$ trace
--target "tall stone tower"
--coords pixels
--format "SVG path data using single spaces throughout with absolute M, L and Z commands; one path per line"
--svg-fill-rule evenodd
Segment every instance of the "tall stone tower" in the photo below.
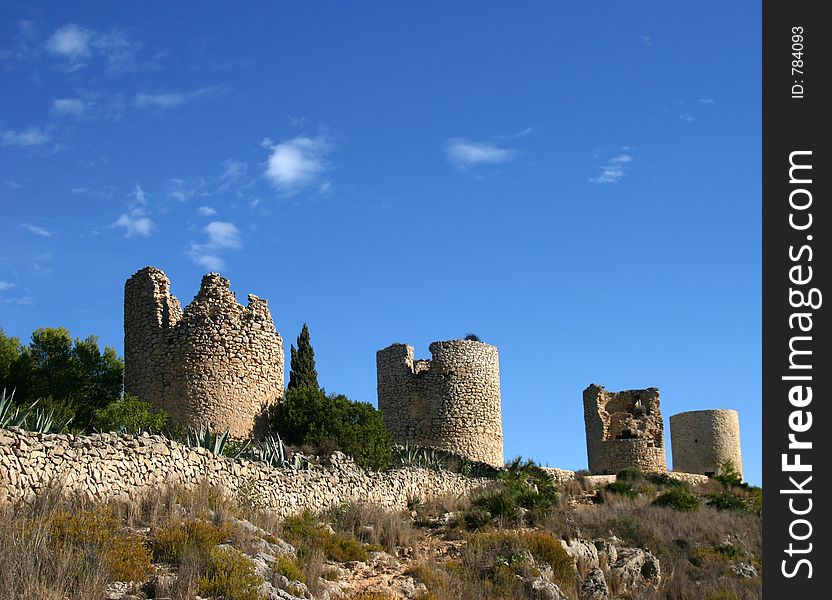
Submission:
M 666 472 L 666 463 L 662 417 L 659 404 L 659 390 L 653 387 L 641 390 L 629 390 L 618 392 L 607 392 L 602 385 L 591 384 L 583 393 L 583 399 L 589 469 L 592 474 L 615 473 L 627 467 L 635 467 L 648 472 Z
M 207 424 L 215 431 L 229 430 L 232 437 L 246 437 L 252 433 L 257 419 L 267 406 L 283 398 L 284 358 L 281 338 L 275 327 L 266 301 L 253 295 L 248 295 L 248 305 L 244 307 L 237 302 L 228 280 L 213 272 L 203 277 L 200 290 L 190 305 L 183 311 L 177 298 L 170 293 L 170 281 L 162 271 L 153 267 L 146 267 L 132 276 L 125 284 L 125 391 L 166 410 L 174 423 L 197 426 Z
M 403 344 L 395 344 L 377 352 L 378 405 L 386 426 L 391 433 L 395 443 L 435 447 L 496 466 L 504 465 L 498 352 L 496 347 L 479 341 L 463 340 L 433 342 L 429 347 L 432 360 L 414 360 L 414 347 Z
M 724 462 L 730 462 L 742 477 L 742 461 L 740 443 L 739 416 L 736 410 L 701 410 L 680 413 L 670 417 L 671 440 L 673 463 L 673 469 L 677 471 L 710 475 L 720 475 Z

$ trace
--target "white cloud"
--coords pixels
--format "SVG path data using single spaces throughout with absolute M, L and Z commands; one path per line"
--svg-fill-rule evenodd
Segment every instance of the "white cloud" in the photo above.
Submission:
M 204 231 L 208 237 L 210 246 L 217 248 L 240 248 L 242 244 L 240 238 L 240 230 L 230 222 L 213 221 L 204 228 Z
M 30 127 L 23 131 L 7 130 L 3 132 L 2 141 L 2 146 L 34 147 L 45 144 L 49 142 L 51 138 L 49 134 L 38 128 L 34 127 Z
M 206 206 L 201 206 L 197 208 L 197 212 L 202 216 L 209 217 L 216 215 L 217 211 L 213 208 Z
M 217 183 L 217 191 L 222 192 L 228 191 L 234 183 L 236 183 L 244 174 L 247 169 L 247 164 L 236 160 L 230 159 L 223 163 L 224 170 Z
M 137 93 L 135 101 L 138 108 L 147 108 L 166 109 L 175 108 L 184 104 L 216 92 L 218 88 L 212 87 L 205 87 L 190 91 L 152 94 L 141 92 Z
M 211 272 L 217 272 L 225 268 L 225 263 L 221 258 L 214 255 L 202 253 L 199 249 L 201 246 L 194 243 L 188 253 L 192 260 L 204 268 Z
M 700 98 L 698 101 L 703 104 L 709 105 L 717 103 L 714 99 L 710 98 Z
M 517 155 L 516 151 L 503 148 L 491 143 L 483 142 L 472 142 L 457 138 L 448 140 L 445 150 L 448 161 L 457 168 L 463 169 L 483 165 L 493 165 L 503 163 L 511 160 Z
M 691 124 L 689 123 L 694 123 L 696 120 L 691 114 L 687 113 L 682 113 L 684 114 L 679 115 L 679 118 L 685 122 Z
M 71 72 L 87 66 L 87 62 L 95 57 L 103 57 L 106 61 L 110 71 L 122 71 L 131 65 L 140 46 L 132 41 L 122 33 L 117 31 L 99 32 L 91 28 L 86 28 L 74 23 L 68 23 L 57 29 L 47 41 L 45 47 L 48 53 L 66 61 L 66 69 Z
M 70 116 L 78 118 L 84 116 L 87 108 L 85 102 L 80 98 L 59 98 L 54 100 L 53 99 L 52 111 L 54 114 L 62 116 Z
M 648 46 L 653 44 L 653 41 L 651 36 L 646 34 L 643 34 L 639 36 L 639 38 L 642 42 L 643 43 Z
M 136 184 L 133 191 L 133 200 L 128 203 L 128 208 L 127 212 L 121 215 L 111 226 L 124 228 L 126 238 L 139 237 L 149 237 L 155 228 L 155 224 L 150 218 L 146 209 L 147 201 L 145 193 L 140 185 Z
M 12 283 L 5 281 L 0 280 L 0 291 L 5 291 L 13 288 L 17 286 L 16 285 Z
M 53 233 L 42 227 L 27 223 L 23 223 L 20 227 L 25 229 L 34 234 L 45 237 L 50 237 Z
M 599 169 L 599 175 L 594 178 L 590 178 L 590 182 L 598 184 L 617 183 L 624 175 L 629 165 L 633 160 L 631 155 L 622 153 L 611 158 L 603 165 Z
M 329 166 L 325 158 L 333 146 L 323 137 L 311 138 L 304 136 L 299 136 L 278 144 L 274 144 L 269 140 L 264 140 L 263 145 L 271 149 L 271 153 L 268 159 L 265 174 L 266 178 L 280 191 L 287 194 L 295 193 L 301 189 L 317 183 L 322 186 L 321 191 L 328 189 L 329 181 L 320 181 L 324 173 L 328 170 Z
M 206 269 L 213 271 L 218 271 L 224 268 L 225 264 L 220 254 L 223 250 L 242 248 L 241 232 L 235 225 L 229 222 L 213 221 L 202 229 L 207 238 L 207 243 L 191 242 L 186 254 L 195 262 Z
M 119 227 L 124 228 L 126 237 L 149 237 L 152 233 L 155 226 L 151 219 L 146 216 L 146 212 L 140 208 L 134 208 L 123 214 L 113 223 L 113 227 Z
M 46 47 L 47 51 L 53 54 L 61 56 L 74 63 L 90 56 L 92 52 L 90 48 L 92 37 L 92 31 L 81 27 L 73 23 L 69 23 L 56 30 L 46 43 Z

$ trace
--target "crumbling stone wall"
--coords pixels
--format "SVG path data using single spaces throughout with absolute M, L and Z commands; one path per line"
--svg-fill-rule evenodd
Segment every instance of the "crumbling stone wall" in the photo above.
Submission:
M 433 342 L 429 347 L 432 360 L 414 360 L 414 347 L 403 344 L 394 344 L 377 352 L 378 407 L 395 443 L 435 447 L 496 466 L 504 465 L 498 352 L 496 347 L 479 341 L 463 340 Z
M 195 299 L 183 311 L 178 299 L 171 293 L 169 280 L 162 271 L 153 267 L 146 267 L 132 276 L 125 284 L 124 313 L 125 337 L 125 391 L 168 411 L 175 423 L 198 426 L 207 423 L 216 431 L 229 430 L 232 437 L 246 437 L 252 432 L 257 418 L 267 406 L 282 398 L 284 382 L 284 357 L 281 337 L 276 330 L 266 301 L 253 295 L 248 295 L 248 305 L 244 307 L 237 302 L 228 280 L 215 273 L 205 275 Z
M 447 495 L 464 496 L 485 485 L 490 480 L 465 477 L 456 473 L 418 468 L 405 468 L 379 472 L 363 469 L 342 454 L 331 466 L 313 466 L 308 470 L 275 469 L 263 463 L 216 456 L 205 449 L 185 447 L 162 436 L 102 434 L 79 436 L 56 434 L 38 434 L 14 428 L 8 430 L 0 429 L 0 503 L 31 500 L 51 486 L 59 486 L 65 493 L 80 493 L 99 503 L 114 499 L 134 499 L 154 488 L 173 484 L 190 488 L 205 482 L 222 488 L 230 495 L 240 496 L 255 507 L 266 509 L 282 517 L 307 510 L 323 511 L 349 501 L 364 501 L 397 510 L 406 508 L 410 499 L 426 500 Z
M 592 474 L 615 473 L 627 467 L 635 467 L 648 472 L 666 472 L 666 463 L 662 417 L 659 404 L 659 390 L 653 387 L 642 390 L 629 390 L 618 392 L 606 391 L 603 386 L 592 384 L 583 392 L 584 411 L 589 469 Z
M 742 474 L 742 461 L 740 444 L 739 417 L 737 410 L 701 410 L 680 413 L 670 417 L 671 440 L 673 464 L 673 470 L 710 475 L 717 475 L 721 473 L 721 467 L 727 460 Z

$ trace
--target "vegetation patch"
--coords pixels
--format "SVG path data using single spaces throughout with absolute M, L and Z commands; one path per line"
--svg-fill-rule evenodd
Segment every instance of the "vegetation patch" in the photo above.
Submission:
M 232 548 L 214 548 L 208 555 L 204 568 L 204 574 L 198 579 L 198 587 L 200 595 L 231 600 L 259 600 L 259 588 L 263 581 L 261 577 L 257 576 L 254 563 L 240 552 Z
M 699 502 L 698 498 L 685 488 L 673 488 L 657 497 L 652 503 L 657 506 L 664 506 L 672 508 L 679 511 L 696 511 L 699 507 Z
M 304 558 L 309 556 L 316 550 L 320 551 L 327 559 L 339 562 L 358 561 L 364 561 L 368 558 L 366 548 L 354 537 L 332 532 L 324 525 L 319 522 L 317 517 L 311 511 L 306 511 L 300 515 L 287 517 L 284 521 L 282 527 L 282 537 L 297 548 L 299 557 Z

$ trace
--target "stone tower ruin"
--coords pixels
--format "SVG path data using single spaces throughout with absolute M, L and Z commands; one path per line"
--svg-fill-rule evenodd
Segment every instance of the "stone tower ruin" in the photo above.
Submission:
M 589 470 L 593 474 L 612 474 L 628 467 L 635 467 L 647 472 L 663 472 L 667 470 L 665 453 L 662 416 L 660 411 L 659 390 L 653 387 L 641 390 L 629 390 L 618 392 L 606 391 L 603 386 L 592 384 L 583 391 L 584 412 Z
M 245 307 L 238 303 L 228 280 L 215 273 L 204 275 L 196 298 L 183 311 L 179 301 L 171 292 L 169 278 L 156 267 L 146 267 L 133 275 L 125 284 L 124 311 L 125 392 L 166 410 L 174 423 L 193 426 L 208 425 L 216 432 L 228 429 L 232 437 L 246 437 L 254 431 L 256 421 L 266 407 L 282 398 L 284 387 L 284 357 L 281 337 L 275 328 L 266 300 L 250 294 Z
M 496 466 L 504 465 L 498 351 L 496 347 L 482 342 L 469 340 L 451 340 L 431 343 L 429 347 L 432 356 L 431 360 L 414 360 L 414 347 L 403 344 L 395 344 L 377 352 L 378 407 L 395 443 L 438 448 Z
M 708 475 L 720 475 L 724 462 L 730 462 L 742 477 L 742 461 L 740 445 L 739 418 L 738 412 L 734 410 L 699 410 L 676 414 L 670 417 L 671 440 L 673 464 L 673 470 Z

